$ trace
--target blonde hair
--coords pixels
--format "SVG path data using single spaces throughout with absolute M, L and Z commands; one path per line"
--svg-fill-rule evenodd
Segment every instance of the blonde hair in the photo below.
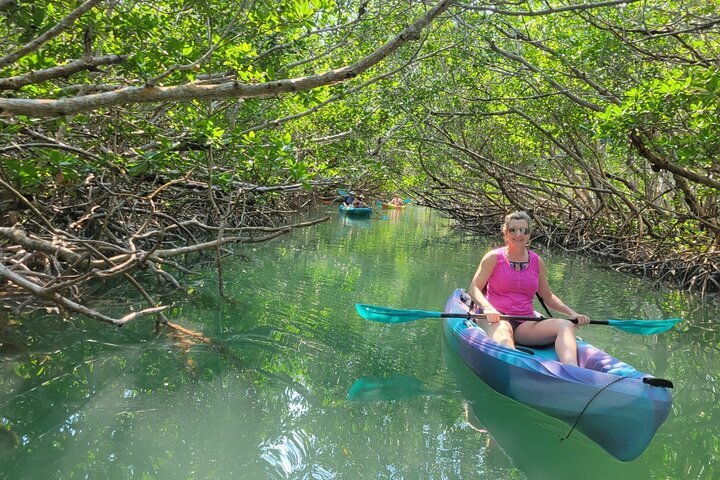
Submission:
M 523 211 L 515 211 L 517 212 L 512 212 L 506 215 L 504 219 L 504 222 L 502 226 L 502 231 L 506 232 L 508 226 L 511 221 L 516 220 L 523 220 L 527 222 L 530 232 L 532 232 L 532 220 L 530 216 L 527 212 Z

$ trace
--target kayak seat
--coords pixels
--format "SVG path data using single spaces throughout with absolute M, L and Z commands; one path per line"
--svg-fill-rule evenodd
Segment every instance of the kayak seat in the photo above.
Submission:
M 553 342 L 541 345 L 525 345 L 520 343 L 516 343 L 516 345 L 520 345 L 525 347 L 527 348 L 531 348 L 537 350 L 541 350 L 554 349 L 554 344 Z

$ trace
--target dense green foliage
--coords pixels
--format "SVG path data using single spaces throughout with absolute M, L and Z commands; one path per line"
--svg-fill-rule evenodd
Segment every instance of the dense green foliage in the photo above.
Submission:
M 104 255 L 167 248 L 167 230 L 201 217 L 205 233 L 277 222 L 277 213 L 302 204 L 283 205 L 282 186 L 299 185 L 307 192 L 332 193 L 339 183 L 352 189 L 390 192 L 398 189 L 450 214 L 469 227 L 495 231 L 499 218 L 510 209 L 532 209 L 543 239 L 605 256 L 621 267 L 640 269 L 704 291 L 720 288 L 718 131 L 719 89 L 717 1 L 609 2 L 568 5 L 556 2 L 478 4 L 440 0 L 434 5 L 411 1 L 328 0 L 136 2 L 45 0 L 0 0 L 0 142 L 3 220 L 5 226 L 22 224 L 29 230 L 77 229 L 73 244 L 87 237 L 116 246 Z M 161 225 L 153 232 L 143 232 L 150 225 Z

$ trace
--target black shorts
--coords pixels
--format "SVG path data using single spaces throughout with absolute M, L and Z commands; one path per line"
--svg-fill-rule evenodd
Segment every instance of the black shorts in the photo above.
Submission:
M 469 309 L 470 313 L 482 313 L 483 311 L 481 307 L 474 302 L 467 292 L 463 291 L 461 295 L 461 300 Z M 500 321 L 508 322 L 514 332 L 524 321 L 520 320 L 512 320 L 504 319 Z

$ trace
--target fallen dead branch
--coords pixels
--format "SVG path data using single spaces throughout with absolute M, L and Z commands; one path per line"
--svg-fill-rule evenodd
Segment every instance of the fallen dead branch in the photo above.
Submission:
M 162 313 L 167 307 L 158 304 L 146 290 L 147 277 L 158 279 L 156 283 L 182 290 L 182 279 L 177 275 L 194 272 L 188 259 L 218 254 L 226 245 L 265 242 L 299 228 L 311 226 L 328 219 L 324 217 L 305 222 L 287 223 L 287 212 L 294 212 L 293 202 L 303 193 L 294 185 L 266 187 L 246 185 L 240 190 L 226 192 L 194 180 L 197 188 L 185 188 L 186 179 L 169 180 L 158 186 L 154 181 L 131 185 L 132 180 L 125 177 L 116 178 L 111 182 L 90 174 L 74 195 L 31 201 L 0 179 L 0 185 L 15 198 L 14 225 L 0 227 L 0 278 L 4 279 L 0 288 L 0 298 L 17 311 L 50 306 L 117 326 L 122 326 L 144 316 L 155 315 L 157 322 L 185 336 L 190 332 L 195 340 L 205 337 L 170 322 Z M 97 297 L 97 283 L 110 285 L 116 282 L 125 282 L 132 286 L 146 302 L 145 307 L 127 306 L 132 311 L 120 317 L 110 316 L 90 306 Z M 272 193 L 275 199 L 259 202 L 259 195 Z M 81 198 L 83 203 L 68 203 L 67 198 Z M 212 208 L 208 208 L 208 194 L 212 195 Z M 217 226 L 223 218 L 224 228 Z M 171 203 L 180 207 L 167 208 Z

